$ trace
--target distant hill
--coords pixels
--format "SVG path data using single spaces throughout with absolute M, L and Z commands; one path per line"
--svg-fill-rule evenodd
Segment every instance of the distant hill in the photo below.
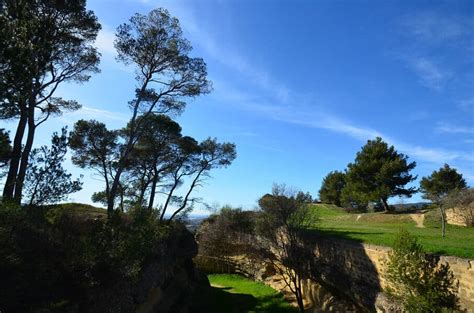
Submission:
M 414 203 L 409 203 L 399 204 L 395 204 L 391 205 L 396 209 L 394 210 L 398 211 L 417 210 L 422 209 L 427 206 L 431 205 L 431 203 L 429 202 L 418 202 Z

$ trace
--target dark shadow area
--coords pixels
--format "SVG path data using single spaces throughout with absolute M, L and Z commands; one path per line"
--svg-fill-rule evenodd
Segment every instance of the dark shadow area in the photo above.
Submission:
M 363 240 L 352 237 L 349 236 L 352 235 L 381 235 L 385 233 L 379 232 L 370 232 L 358 231 L 338 230 L 324 229 L 318 230 L 314 229 L 316 230 L 306 230 L 306 232 L 314 234 L 318 236 L 326 236 L 339 237 L 339 238 L 357 242 L 363 242 Z
M 380 279 L 376 268 L 364 249 L 362 243 L 346 236 L 352 232 L 333 232 L 310 230 L 306 230 L 302 234 L 306 248 L 312 252 L 312 257 L 308 265 L 309 269 L 308 278 L 318 283 L 334 295 L 342 300 L 347 300 L 357 305 L 360 312 L 375 312 L 377 296 L 381 291 Z

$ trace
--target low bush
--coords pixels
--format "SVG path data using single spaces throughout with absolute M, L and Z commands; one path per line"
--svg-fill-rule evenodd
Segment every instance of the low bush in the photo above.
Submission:
M 440 264 L 438 258 L 432 255 L 428 255 L 423 252 L 423 248 L 418 242 L 417 238 L 406 231 L 401 231 L 398 235 L 393 246 L 393 250 L 389 252 L 385 275 L 390 286 L 387 291 L 400 301 L 407 312 L 440 312 L 453 311 L 459 308 L 458 303 L 458 298 L 456 293 L 457 287 L 457 282 L 455 282 L 454 275 L 450 269 L 448 264 Z

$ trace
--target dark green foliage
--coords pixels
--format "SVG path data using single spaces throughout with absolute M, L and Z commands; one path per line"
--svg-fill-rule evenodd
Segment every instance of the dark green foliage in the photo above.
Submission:
M 174 171 L 173 178 L 173 186 L 176 186 L 176 183 L 180 184 L 183 177 L 187 176 L 191 177 L 191 184 L 183 197 L 180 197 L 178 202 L 179 208 L 170 216 L 170 221 L 176 216 L 185 210 L 192 209 L 196 199 L 190 197 L 193 190 L 202 184 L 204 180 L 208 177 L 211 170 L 219 168 L 224 168 L 230 165 L 237 156 L 235 144 L 226 142 L 222 143 L 219 143 L 216 138 L 207 138 L 199 144 L 198 155 L 192 156 L 186 167 L 182 168 L 178 167 L 178 172 Z M 172 196 L 172 192 L 169 192 L 167 197 Z M 174 175 L 178 173 L 178 176 Z
M 366 195 L 361 193 L 357 190 L 353 184 L 346 184 L 344 188 L 342 189 L 340 197 L 341 205 L 345 207 L 347 211 L 352 212 L 352 211 L 361 212 L 366 212 L 368 208 L 368 202 Z
M 319 195 L 320 199 L 323 203 L 333 204 L 339 206 L 342 204 L 341 199 L 341 193 L 346 184 L 345 177 L 345 173 L 337 171 L 333 171 L 328 174 L 323 180 L 322 185 L 319 191 Z
M 3 129 L 0 128 L 0 177 L 2 176 L 2 172 L 3 170 L 8 164 L 11 158 L 11 150 L 12 152 L 11 142 L 9 137 L 9 133 Z
M 205 62 L 200 58 L 194 58 L 189 56 L 191 49 L 190 43 L 182 37 L 182 31 L 177 19 L 170 16 L 168 11 L 164 9 L 154 9 L 146 15 L 136 14 L 130 18 L 129 22 L 121 25 L 117 29 L 115 44 L 118 54 L 118 60 L 134 66 L 138 85 L 135 92 L 135 97 L 129 103 L 132 114 L 127 131 L 127 139 L 120 154 L 117 165 L 117 170 L 111 183 L 108 205 L 108 212 L 113 212 L 115 199 L 121 180 L 121 176 L 127 166 L 129 155 L 137 142 L 143 134 L 147 117 L 151 114 L 180 114 L 184 109 L 186 104 L 184 98 L 193 97 L 210 92 L 211 84 L 207 79 L 207 70 Z
M 61 165 L 65 159 L 68 144 L 67 129 L 63 128 L 60 135 L 54 133 L 52 137 L 52 144 L 50 148 L 46 146 L 33 150 L 30 156 L 29 167 L 27 172 L 23 198 L 27 200 L 29 205 L 33 205 L 54 204 L 67 199 L 68 195 L 82 189 L 82 183 L 79 179 L 71 180 L 72 175 L 67 172 Z
M 420 189 L 423 194 L 423 198 L 430 200 L 438 206 L 440 210 L 442 227 L 442 237 L 445 237 L 446 233 L 446 220 L 445 207 L 441 204 L 450 193 L 459 190 L 465 189 L 467 185 L 462 175 L 457 172 L 456 169 L 450 168 L 448 164 L 446 164 L 437 171 L 433 171 L 431 175 L 427 177 L 423 177 L 420 183 Z
M 37 207 L 28 209 L 0 204 L 0 277 L 0 302 L 5 312 L 86 312 L 89 305 L 94 305 L 95 293 L 105 292 L 116 284 L 126 282 L 133 285 L 148 260 L 161 260 L 164 251 L 168 249 L 166 245 L 170 238 L 176 238 L 180 228 L 160 224 L 154 213 L 137 210 L 127 216 L 114 215 L 112 219 L 106 219 L 106 212 L 98 209 L 90 210 L 77 209 L 70 206 Z M 101 301 L 113 301 L 107 299 Z
M 118 132 L 114 131 L 108 130 L 105 124 L 94 120 L 87 121 L 80 120 L 75 123 L 73 130 L 70 134 L 69 139 L 69 144 L 72 151 L 72 163 L 82 168 L 93 169 L 105 181 L 105 201 L 107 201 L 110 190 L 111 181 L 113 178 L 113 173 L 116 166 L 116 160 L 118 156 L 118 150 L 119 146 L 118 139 Z
M 50 117 L 65 111 L 77 110 L 81 106 L 75 101 L 55 97 L 56 90 L 63 82 L 86 82 L 90 77 L 90 73 L 98 73 L 99 54 L 93 44 L 101 26 L 93 12 L 86 10 L 86 0 L 72 1 L 7 0 L 0 2 L 0 23 L 2 29 L 0 36 L 0 118 L 11 119 L 19 119 L 13 142 L 12 156 L 4 189 L 3 196 L 20 204 L 28 164 L 35 137 L 36 129 Z
M 423 248 L 418 242 L 417 238 L 411 235 L 406 231 L 401 231 L 394 242 L 393 250 L 389 252 L 389 257 L 386 264 L 387 268 L 385 274 L 390 286 L 389 292 L 403 303 L 406 312 L 439 312 L 452 311 L 458 309 L 458 298 L 456 294 L 457 286 L 454 275 L 450 269 L 448 264 L 439 264 L 437 256 L 427 255 L 423 252 Z
M 403 196 L 410 197 L 418 190 L 413 187 L 406 188 L 405 186 L 416 179 L 416 176 L 411 175 L 410 171 L 414 169 L 417 163 L 413 162 L 409 163 L 406 155 L 397 152 L 393 146 L 389 146 L 379 137 L 374 140 L 369 140 L 365 146 L 358 152 L 354 162 L 349 164 L 346 176 L 346 187 L 350 190 L 348 198 L 353 198 L 357 203 L 364 202 L 367 204 L 370 201 L 380 201 L 386 211 L 390 210 L 387 201 L 389 197 L 398 196 Z
M 456 169 L 452 168 L 447 164 L 446 164 L 437 171 L 433 171 L 431 175 L 427 177 L 423 177 L 420 183 L 420 190 L 423 194 L 423 198 L 428 199 L 438 204 L 444 198 L 451 192 L 455 190 L 460 190 L 466 188 L 467 186 L 466 182 L 462 176 L 462 174 L 457 173 Z
M 304 193 L 303 191 L 299 191 L 296 195 L 296 200 L 302 203 L 312 203 L 313 201 L 311 194 L 308 192 Z
M 128 164 L 126 170 L 126 179 L 130 188 L 129 195 L 131 198 L 131 203 L 148 207 L 150 210 L 154 207 L 155 195 L 159 190 L 158 182 L 162 183 L 163 177 L 170 174 L 175 167 L 176 159 L 180 157 L 178 151 L 179 142 L 182 138 L 180 125 L 167 116 L 162 114 L 150 114 L 150 115 L 138 118 L 147 120 L 140 123 L 145 127 L 142 131 L 142 135 L 133 148 L 130 154 Z M 129 124 L 121 133 L 128 138 L 131 125 Z

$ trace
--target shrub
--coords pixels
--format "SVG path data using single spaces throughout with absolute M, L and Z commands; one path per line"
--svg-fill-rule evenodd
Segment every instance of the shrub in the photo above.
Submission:
M 84 305 L 91 296 L 91 290 L 108 288 L 116 282 L 124 281 L 135 283 L 147 261 L 166 251 L 166 243 L 174 226 L 160 223 L 154 211 L 135 209 L 129 215 L 117 214 L 107 219 L 87 211 L 73 210 L 58 206 L 24 208 L 0 203 L 0 297 L 1 309 L 7 312 L 28 312 L 32 311 L 59 312 L 79 312 L 78 306 Z
M 393 250 L 389 252 L 385 275 L 389 285 L 388 292 L 401 302 L 407 312 L 437 312 L 450 311 L 458 309 L 458 298 L 456 294 L 457 286 L 457 282 L 455 282 L 454 275 L 450 269 L 448 264 L 439 264 L 438 258 L 434 256 L 425 254 L 422 247 L 418 242 L 417 238 L 406 231 L 401 231 L 397 236 L 394 243 Z

